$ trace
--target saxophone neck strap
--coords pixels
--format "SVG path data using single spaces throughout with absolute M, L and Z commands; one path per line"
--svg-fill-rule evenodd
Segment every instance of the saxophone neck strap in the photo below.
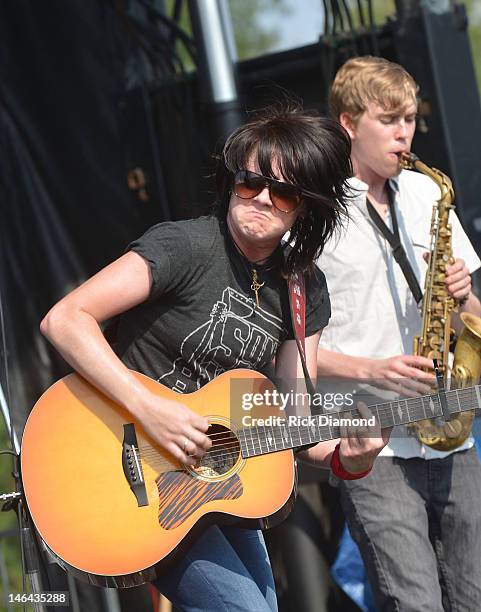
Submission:
M 387 184 L 388 196 L 392 221 L 393 231 L 390 230 L 370 201 L 366 197 L 366 204 L 368 212 L 372 221 L 384 238 L 387 240 L 391 247 L 393 256 L 395 260 L 400 267 L 417 304 L 421 303 L 423 296 L 422 291 L 405 251 L 400 238 L 399 230 L 392 191 Z

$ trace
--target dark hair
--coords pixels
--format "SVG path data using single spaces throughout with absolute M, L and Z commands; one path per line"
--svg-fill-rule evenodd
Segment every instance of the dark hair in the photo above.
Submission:
M 288 275 L 295 271 L 307 272 L 322 252 L 325 244 L 341 221 L 341 217 L 346 211 L 346 206 L 349 195 L 346 179 L 353 175 L 350 157 L 351 145 L 349 136 L 342 126 L 334 120 L 305 112 L 298 108 L 280 110 L 271 108 L 239 128 L 228 138 L 217 166 L 216 179 L 217 194 L 216 213 L 224 221 L 227 217 L 234 174 L 239 170 L 245 169 L 250 157 L 255 154 L 262 175 L 276 179 L 273 170 L 273 160 L 278 165 L 284 180 L 303 189 L 304 208 L 291 229 L 291 248 L 287 249 L 283 273 Z

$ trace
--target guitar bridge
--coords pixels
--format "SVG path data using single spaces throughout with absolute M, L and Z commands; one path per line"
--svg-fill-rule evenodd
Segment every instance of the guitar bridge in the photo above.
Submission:
M 136 498 L 139 507 L 148 505 L 147 493 L 142 469 L 134 424 L 124 424 L 124 437 L 122 445 L 122 465 L 125 476 L 130 487 Z

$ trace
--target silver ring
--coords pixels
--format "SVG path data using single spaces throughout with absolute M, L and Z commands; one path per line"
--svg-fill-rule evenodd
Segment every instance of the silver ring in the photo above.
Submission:
M 184 441 L 183 448 L 182 446 L 182 451 L 185 453 L 187 445 L 190 441 L 190 438 L 186 437 Z

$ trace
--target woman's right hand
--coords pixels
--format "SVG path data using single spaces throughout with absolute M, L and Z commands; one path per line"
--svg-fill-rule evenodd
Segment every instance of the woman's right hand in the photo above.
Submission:
M 159 397 L 154 394 L 148 393 L 142 397 L 141 405 L 135 412 L 136 417 L 146 432 L 152 439 L 181 463 L 189 465 L 195 465 L 212 445 L 211 439 L 206 435 L 209 425 L 208 419 L 195 413 L 180 402 Z

